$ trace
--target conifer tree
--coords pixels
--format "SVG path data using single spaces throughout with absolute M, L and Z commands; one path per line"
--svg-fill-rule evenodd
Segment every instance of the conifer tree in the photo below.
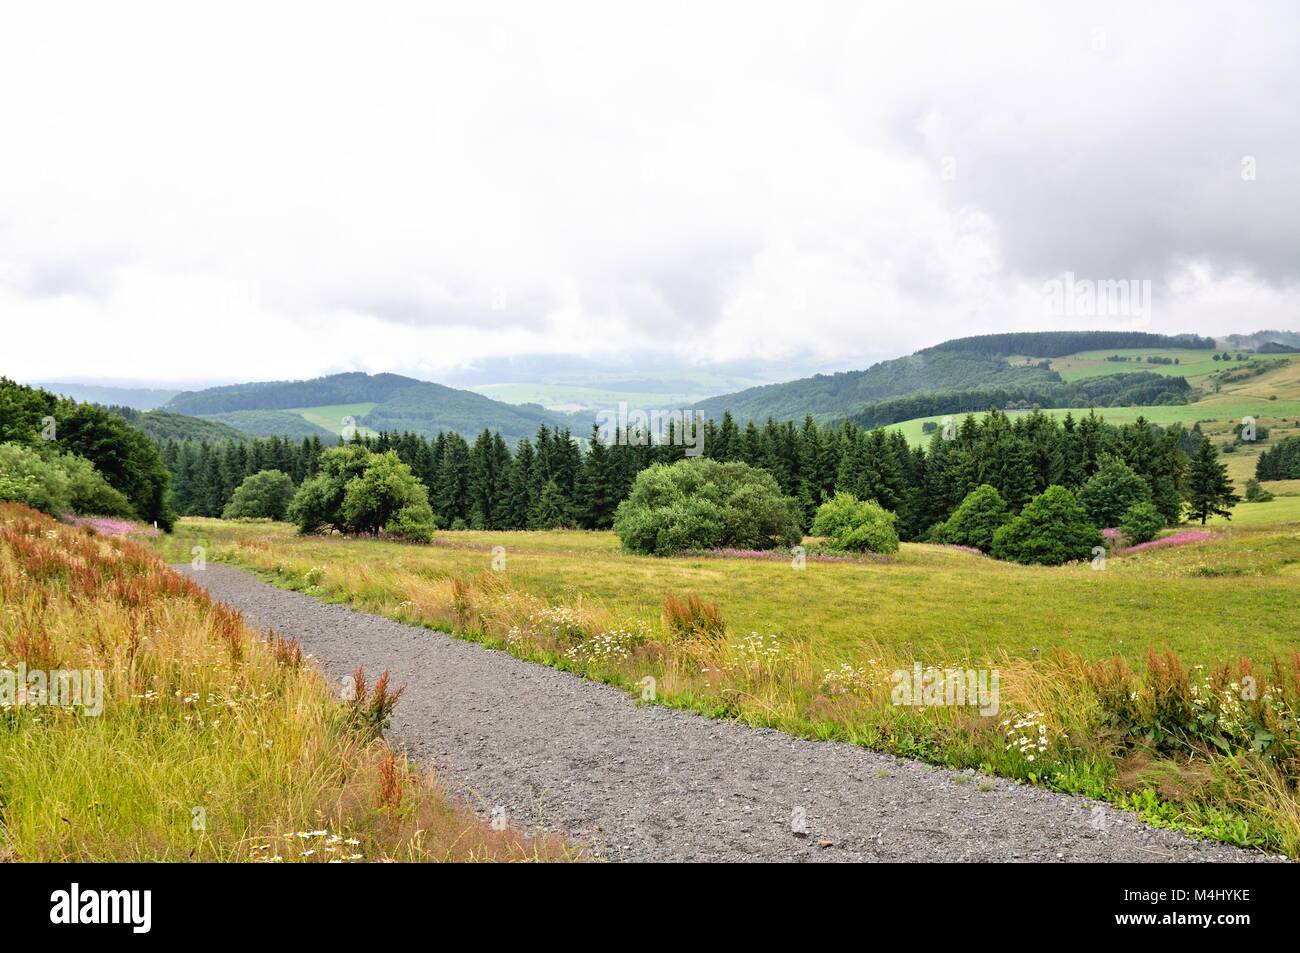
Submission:
M 1219 450 L 1208 440 L 1204 440 L 1192 460 L 1188 480 L 1188 501 L 1191 517 L 1200 521 L 1203 526 L 1210 516 L 1219 515 L 1231 519 L 1231 507 L 1240 501 L 1233 484 L 1228 477 L 1226 464 L 1219 462 Z

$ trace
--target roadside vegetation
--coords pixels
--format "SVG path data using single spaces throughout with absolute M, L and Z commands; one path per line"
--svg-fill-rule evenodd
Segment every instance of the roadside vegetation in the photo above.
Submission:
M 0 511 L 0 859 L 22 861 L 164 861 L 323 862 L 564 859 L 572 855 L 561 842 L 491 828 L 448 799 L 436 782 L 387 746 L 380 734 L 401 691 L 382 673 L 358 673 L 344 702 L 293 641 L 253 629 L 137 542 L 64 525 L 27 507 L 7 502 Z M 78 705 L 53 705 L 54 678 L 38 682 L 34 674 L 58 671 L 88 678 Z

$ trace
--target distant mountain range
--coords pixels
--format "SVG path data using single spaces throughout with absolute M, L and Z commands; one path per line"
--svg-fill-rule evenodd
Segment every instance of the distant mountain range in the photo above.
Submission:
M 1262 353 L 1287 353 L 1293 350 L 1300 350 L 1300 332 L 1265 330 L 1248 335 L 1232 334 L 1222 338 L 1223 342 L 1233 349 L 1258 351 Z
M 93 403 L 108 406 L 123 406 L 141 410 L 149 410 L 164 405 L 181 392 L 176 389 L 165 389 L 55 382 L 36 382 L 32 386 L 40 387 L 52 393 L 80 402 Z

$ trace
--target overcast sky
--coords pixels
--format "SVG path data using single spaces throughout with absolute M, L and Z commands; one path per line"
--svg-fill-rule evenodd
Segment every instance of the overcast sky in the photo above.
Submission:
M 353 2 L 184 4 L 4 2 L 0 19 L 0 373 L 21 378 L 280 379 L 346 370 L 403 371 L 434 379 L 473 361 L 520 354 L 636 355 L 688 364 L 748 360 L 834 364 L 898 355 L 953 336 L 998 330 L 1113 327 L 1217 333 L 1300 327 L 1300 5 L 1293 3 L 721 3 L 419 3 Z M 1081 279 L 1151 281 L 1145 313 L 1049 315 L 1044 285 L 1068 272 Z

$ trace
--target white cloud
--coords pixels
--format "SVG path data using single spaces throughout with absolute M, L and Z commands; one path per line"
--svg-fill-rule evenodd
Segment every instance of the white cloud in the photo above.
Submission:
M 70 4 L 7 4 L 0 41 L 0 316 L 5 344 L 0 373 L 33 378 L 63 376 L 281 378 L 348 369 L 438 372 L 476 358 L 523 353 L 672 352 L 689 361 L 900 353 L 962 333 L 1053 326 L 1042 314 L 1042 280 L 1070 269 L 1089 278 L 1148 278 L 1157 286 L 1153 330 L 1223 332 L 1295 324 L 1300 288 L 1298 17 L 1287 5 L 1163 4 L 1128 6 L 772 4 L 462 4 L 227 4 L 200 15 L 172 3 Z M 1245 155 L 1258 163 L 1254 182 L 1239 175 Z

